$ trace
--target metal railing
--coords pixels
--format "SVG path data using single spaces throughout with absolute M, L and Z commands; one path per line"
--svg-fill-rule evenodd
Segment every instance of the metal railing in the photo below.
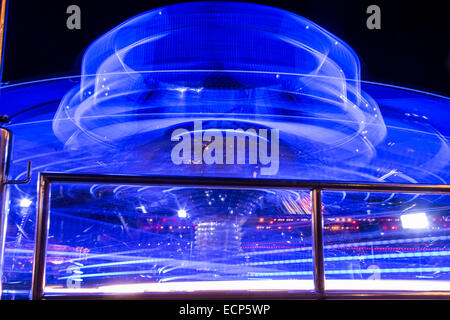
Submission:
M 84 174 L 40 173 L 39 182 L 39 197 L 38 214 L 36 228 L 36 239 L 33 269 L 32 292 L 32 299 L 71 298 L 111 298 L 147 298 L 161 299 L 174 298 L 178 299 L 199 298 L 213 299 L 220 298 L 247 298 L 331 299 L 359 298 L 386 299 L 416 298 L 421 299 L 450 299 L 450 292 L 444 291 L 419 292 L 403 291 L 368 292 L 364 291 L 325 291 L 325 283 L 323 237 L 322 200 L 322 191 L 353 191 L 376 192 L 412 193 L 429 194 L 450 194 L 450 185 L 417 185 L 367 183 L 329 182 L 290 180 L 223 178 L 159 176 L 88 175 Z M 100 295 L 96 294 L 77 296 L 44 296 L 46 251 L 49 222 L 50 191 L 51 183 L 81 183 L 135 185 L 164 186 L 188 186 L 221 188 L 221 187 L 242 189 L 247 188 L 264 188 L 279 189 L 311 190 L 313 250 L 313 266 L 314 291 L 278 292 L 239 292 L 177 293 L 163 294 L 159 293 L 128 295 L 124 296 L 116 295 Z
M 10 146 L 10 131 L 0 127 L 0 297 L 1 299 L 2 288 L 3 264 L 6 232 L 7 220 L 7 215 L 5 210 L 6 202 L 5 204 L 6 195 L 5 188 L 7 180 L 8 158 Z
M 11 141 L 12 133 L 8 130 L 4 128 L 0 128 L 0 299 L 2 295 L 2 290 L 3 268 L 4 256 L 7 222 L 8 220 L 6 207 L 7 203 L 6 186 L 12 184 L 27 184 L 31 179 L 31 160 L 28 164 L 27 179 L 19 181 L 12 180 L 8 180 L 9 159 L 11 151 Z

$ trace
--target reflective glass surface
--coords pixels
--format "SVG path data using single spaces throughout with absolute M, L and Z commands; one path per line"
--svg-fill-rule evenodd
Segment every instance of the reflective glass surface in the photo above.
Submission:
M 101 185 L 54 183 L 51 187 L 50 219 L 47 253 L 45 294 L 170 292 L 229 291 L 313 290 L 311 235 L 311 214 L 309 192 L 303 191 L 258 189 L 222 189 L 213 188 Z
M 450 290 L 450 219 L 449 212 L 450 196 L 446 195 L 404 194 L 372 192 L 347 192 L 325 191 L 323 196 L 324 208 L 324 253 L 326 284 L 327 290 L 356 290 L 371 291 L 375 290 L 418 291 Z

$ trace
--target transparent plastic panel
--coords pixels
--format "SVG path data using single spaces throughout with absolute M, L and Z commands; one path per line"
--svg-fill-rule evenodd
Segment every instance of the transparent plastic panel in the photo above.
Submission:
M 50 218 L 46 262 L 45 294 L 122 293 L 157 293 L 215 291 L 292 291 L 313 290 L 310 193 L 306 191 L 255 189 L 232 189 L 197 187 L 100 185 L 55 183 L 51 185 Z
M 326 290 L 401 291 L 450 291 L 450 218 L 449 214 L 450 196 L 446 195 L 382 193 L 378 192 L 346 192 L 324 191 L 323 195 L 324 211 L 324 250 L 326 285 Z

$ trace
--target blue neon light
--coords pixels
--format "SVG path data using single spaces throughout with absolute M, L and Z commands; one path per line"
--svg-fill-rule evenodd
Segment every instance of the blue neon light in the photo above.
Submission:
M 383 269 L 379 269 L 378 272 L 383 273 L 410 273 L 433 272 L 450 272 L 450 267 L 443 267 L 441 268 L 399 268 Z M 309 275 L 313 275 L 312 271 L 310 272 L 289 272 L 267 273 L 252 273 L 252 276 L 264 276 L 268 277 L 273 276 L 288 276 Z M 328 270 L 324 273 L 329 275 L 336 274 L 362 274 L 373 273 L 373 270 L 360 270 Z
M 8 228 L 4 269 L 6 291 L 29 290 L 32 266 L 38 173 L 47 172 L 147 175 L 168 175 L 260 178 L 258 164 L 230 165 L 173 164 L 170 155 L 174 145 L 170 134 L 176 129 L 185 128 L 192 133 L 194 120 L 203 120 L 203 132 L 243 128 L 280 129 L 280 166 L 274 178 L 315 180 L 447 184 L 450 180 L 450 127 L 450 99 L 421 91 L 363 81 L 360 77 L 360 63 L 357 54 L 341 40 L 307 19 L 282 10 L 254 4 L 231 2 L 203 2 L 179 4 L 149 11 L 128 20 L 96 40 L 85 52 L 80 76 L 51 79 L 1 87 L 0 92 L 0 113 L 11 115 L 11 123 L 2 125 L 14 134 L 10 179 L 24 179 L 27 161 L 33 161 L 33 175 L 30 184 L 9 187 Z M 46 284 L 57 286 L 96 286 L 118 281 L 130 282 L 143 281 L 157 282 L 199 280 L 245 280 L 252 277 L 312 280 L 312 256 L 309 194 L 307 190 L 212 190 L 138 186 L 61 184 L 53 187 Z M 450 281 L 448 196 L 430 195 L 325 192 L 323 199 L 325 216 L 325 270 L 330 279 L 367 279 L 376 264 L 383 279 L 419 280 L 424 272 L 432 280 Z M 431 228 L 418 232 L 403 230 L 399 222 L 382 220 L 388 218 L 398 219 L 405 212 L 426 212 Z M 28 208 L 17 205 L 25 198 L 32 202 Z M 351 218 L 355 223 L 335 220 L 340 217 Z M 217 237 L 207 238 L 212 227 Z

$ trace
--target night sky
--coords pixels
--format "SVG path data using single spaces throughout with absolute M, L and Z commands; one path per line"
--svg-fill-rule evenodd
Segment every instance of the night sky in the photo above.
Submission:
M 362 1 L 293 0 L 289 1 L 252 1 L 278 7 L 296 13 L 313 21 L 349 44 L 359 54 L 362 64 L 362 78 L 366 80 L 399 85 L 446 95 L 450 96 L 450 8 L 445 1 L 429 1 L 416 4 L 411 1 Z M 162 6 L 183 1 L 159 1 L 139 0 L 117 1 L 95 0 L 43 0 L 39 1 L 9 0 L 3 75 L 3 80 L 13 82 L 58 76 L 79 74 L 82 55 L 87 46 L 95 39 L 125 20 L 139 13 Z M 73 3 L 81 7 L 81 30 L 68 30 L 66 26 L 67 15 L 66 8 Z M 371 3 L 381 7 L 381 30 L 369 30 L 366 26 L 367 15 L 366 10 Z

